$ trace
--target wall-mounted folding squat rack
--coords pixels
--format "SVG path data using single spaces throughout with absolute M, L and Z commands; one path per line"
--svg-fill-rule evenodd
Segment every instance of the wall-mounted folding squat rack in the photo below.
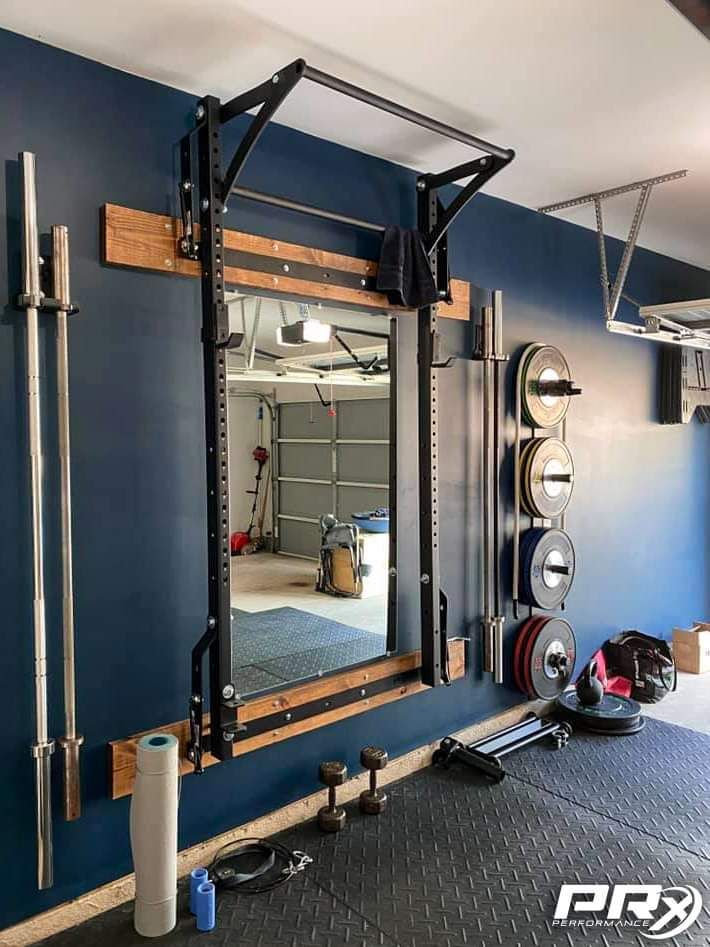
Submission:
M 226 296 L 225 266 L 230 265 L 229 252 L 223 245 L 223 216 L 230 198 L 242 198 L 373 232 L 383 232 L 383 225 L 321 209 L 282 197 L 238 187 L 239 177 L 260 136 L 287 96 L 305 79 L 477 150 L 478 157 L 439 173 L 419 175 L 416 183 L 418 222 L 442 302 L 449 299 L 447 236 L 450 225 L 481 187 L 513 159 L 513 152 L 443 123 L 314 68 L 300 58 L 272 75 L 268 80 L 225 103 L 208 95 L 197 104 L 195 128 L 182 140 L 180 189 L 183 224 L 182 254 L 189 260 L 201 261 L 207 472 L 209 597 L 207 627 L 192 656 L 191 738 L 190 754 L 196 770 L 200 772 L 203 741 L 202 661 L 209 654 L 211 755 L 221 760 L 231 758 L 240 726 L 232 672 L 232 645 L 230 622 L 229 484 L 227 446 L 226 349 L 242 341 L 230 335 Z M 446 597 L 440 586 L 439 563 L 438 410 L 438 371 L 451 361 L 441 357 L 436 304 L 418 310 L 420 568 L 422 656 L 422 681 L 431 687 L 447 681 Z M 222 130 L 230 121 L 258 109 L 223 172 Z M 466 182 L 446 207 L 439 198 L 442 187 L 462 181 Z

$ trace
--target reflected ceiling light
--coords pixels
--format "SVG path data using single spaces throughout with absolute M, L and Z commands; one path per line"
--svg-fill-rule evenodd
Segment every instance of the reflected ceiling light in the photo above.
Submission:
M 279 326 L 276 331 L 276 340 L 279 345 L 286 346 L 296 346 L 311 343 L 324 343 L 330 340 L 334 333 L 334 327 L 329 324 L 310 318 L 287 325 Z

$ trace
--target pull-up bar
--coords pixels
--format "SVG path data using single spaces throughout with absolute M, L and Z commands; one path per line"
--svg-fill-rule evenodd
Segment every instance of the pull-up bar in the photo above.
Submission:
M 259 106 L 258 112 L 235 153 L 224 176 L 221 198 L 225 204 L 234 189 L 238 176 L 265 126 L 274 116 L 281 104 L 301 79 L 306 79 L 445 137 L 473 148 L 499 162 L 493 167 L 488 164 L 476 168 L 468 164 L 458 167 L 459 177 L 485 171 L 490 176 L 515 157 L 514 151 L 494 144 L 475 136 L 310 66 L 302 59 L 298 59 L 272 75 L 271 79 L 250 90 L 237 96 L 219 108 L 219 123 L 223 125 L 235 117 Z M 198 108 L 198 121 L 205 112 L 201 112 Z M 252 199 L 261 199 L 252 194 Z M 457 179 L 449 178 L 450 183 Z
M 378 95 L 312 67 L 304 62 L 303 77 L 323 86 L 386 112 L 443 136 L 508 161 L 514 157 L 514 152 L 472 135 Z

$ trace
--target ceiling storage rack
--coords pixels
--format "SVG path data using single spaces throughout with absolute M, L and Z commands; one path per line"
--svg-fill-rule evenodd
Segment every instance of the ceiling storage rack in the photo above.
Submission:
M 220 760 L 231 758 L 240 729 L 239 705 L 232 679 L 232 641 L 230 631 L 229 481 L 227 452 L 226 349 L 241 342 L 241 337 L 230 336 L 224 268 L 229 265 L 230 251 L 223 246 L 223 214 L 230 199 L 237 197 L 375 232 L 384 231 L 383 225 L 325 210 L 287 198 L 240 187 L 239 176 L 266 126 L 298 83 L 307 80 L 476 150 L 477 156 L 444 172 L 419 175 L 416 182 L 418 224 L 443 306 L 450 298 L 446 237 L 451 223 L 483 185 L 514 159 L 515 153 L 321 71 L 298 59 L 275 73 L 263 83 L 224 103 L 211 95 L 199 100 L 195 114 L 196 125 L 181 141 L 181 211 L 184 230 L 180 249 L 185 258 L 201 262 L 208 516 L 209 610 L 206 630 L 193 650 L 190 754 L 195 769 L 200 772 L 203 740 L 202 662 L 208 654 L 210 690 L 210 754 Z M 418 311 L 420 585 L 421 589 L 422 682 L 432 687 L 447 681 L 446 598 L 439 581 L 438 397 L 438 372 L 451 361 L 440 356 L 437 303 Z M 240 115 L 251 121 L 223 171 L 222 136 L 223 127 Z M 464 182 L 446 207 L 439 196 L 442 187 Z
M 624 287 L 652 190 L 655 186 L 683 178 L 688 174 L 686 169 L 676 171 L 602 191 L 589 194 L 538 208 L 541 213 L 552 213 L 587 204 L 594 204 L 595 211 L 604 317 L 607 330 L 613 333 L 703 350 L 710 350 L 710 299 L 642 306 L 639 302 L 624 293 Z M 625 244 L 616 277 L 611 281 L 608 270 L 602 206 L 604 200 L 635 191 L 639 193 L 627 239 Z M 638 322 L 628 322 L 617 318 L 619 304 L 623 298 L 638 309 Z

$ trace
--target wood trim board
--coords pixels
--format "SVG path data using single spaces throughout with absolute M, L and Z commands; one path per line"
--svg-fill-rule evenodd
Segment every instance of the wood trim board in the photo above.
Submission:
M 384 294 L 367 289 L 359 289 L 326 282 L 314 281 L 257 269 L 259 257 L 284 264 L 301 264 L 320 268 L 325 272 L 342 272 L 366 278 L 374 277 L 377 272 L 377 262 L 228 229 L 224 233 L 224 249 L 237 252 L 256 261 L 251 266 L 224 266 L 225 284 L 277 294 L 315 299 L 380 311 L 408 313 L 412 311 L 391 306 Z M 200 265 L 198 261 L 186 259 L 179 250 L 182 226 L 178 218 L 128 208 L 108 203 L 101 210 L 102 263 L 180 275 L 199 278 Z M 451 279 L 452 304 L 441 302 L 437 308 L 439 317 L 467 321 L 470 317 L 470 284 L 464 280 Z
M 371 696 L 367 696 L 367 687 L 377 680 L 413 671 L 421 667 L 421 652 L 417 651 L 379 660 L 271 694 L 247 700 L 237 713 L 241 722 L 253 721 L 359 687 L 364 689 L 365 695 L 362 699 L 338 708 L 321 712 L 294 723 L 284 725 L 234 743 L 234 756 L 239 756 L 359 714 L 429 689 L 419 680 L 410 681 Z M 178 738 L 181 770 L 183 776 L 192 773 L 192 765 L 186 755 L 189 732 L 189 721 L 183 720 L 108 743 L 109 795 L 114 800 L 132 793 L 135 778 L 137 745 L 142 736 L 155 732 L 172 734 Z M 451 681 L 465 677 L 465 640 L 455 639 L 449 642 L 449 662 Z M 202 756 L 205 768 L 219 761 L 207 753 Z M 205 715 L 205 733 L 209 733 L 209 718 Z

